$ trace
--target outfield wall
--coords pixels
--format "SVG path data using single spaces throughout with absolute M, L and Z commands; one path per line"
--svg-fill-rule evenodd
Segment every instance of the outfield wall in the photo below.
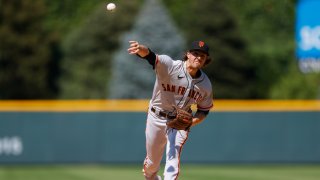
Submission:
M 136 101 L 106 101 L 99 100 L 95 101 L 0 101 L 0 164 L 17 163 L 142 163 L 145 155 L 145 141 L 144 137 L 147 101 L 142 100 Z M 181 158 L 183 162 L 221 163 L 320 163 L 320 101 L 225 101 L 221 100 L 215 102 L 215 107 L 204 122 L 192 129 Z

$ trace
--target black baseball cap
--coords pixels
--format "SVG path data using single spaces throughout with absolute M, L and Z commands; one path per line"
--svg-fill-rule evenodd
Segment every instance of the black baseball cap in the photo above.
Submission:
M 189 50 L 197 50 L 201 51 L 205 53 L 209 56 L 209 46 L 203 41 L 194 41 L 194 43 L 193 41 Z

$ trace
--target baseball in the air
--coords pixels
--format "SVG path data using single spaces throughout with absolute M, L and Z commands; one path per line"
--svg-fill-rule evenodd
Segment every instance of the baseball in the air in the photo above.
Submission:
M 108 3 L 106 7 L 108 11 L 114 11 L 116 9 L 116 5 L 113 3 Z

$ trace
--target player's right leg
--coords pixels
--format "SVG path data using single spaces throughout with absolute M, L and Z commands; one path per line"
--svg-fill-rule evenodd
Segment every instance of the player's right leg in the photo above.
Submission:
M 180 159 L 181 153 L 183 146 L 187 140 L 189 131 L 171 129 L 170 127 L 167 132 L 167 137 L 168 139 L 167 144 L 166 159 L 166 163 L 164 171 L 164 180 L 169 180 L 178 179 L 179 174 L 180 170 Z
M 162 158 L 166 143 L 167 139 L 166 138 L 166 121 L 159 119 L 155 116 L 149 113 L 146 125 L 146 150 L 147 154 L 144 163 L 143 171 L 144 175 L 147 180 L 155 180 L 157 177 L 157 172 L 159 171 Z

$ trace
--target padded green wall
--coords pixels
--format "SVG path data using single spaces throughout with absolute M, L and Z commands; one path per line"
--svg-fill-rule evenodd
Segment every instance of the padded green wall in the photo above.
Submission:
M 145 156 L 145 130 L 146 112 L 129 112 L 125 113 L 115 112 L 84 112 L 80 113 L 46 112 L 0 112 L 0 163 L 72 163 L 76 162 L 105 163 L 142 163 Z M 226 163 L 268 162 L 294 163 L 299 162 L 320 163 L 320 112 L 312 112 L 212 112 L 203 123 L 191 129 L 189 139 L 185 146 L 181 159 L 185 162 Z

